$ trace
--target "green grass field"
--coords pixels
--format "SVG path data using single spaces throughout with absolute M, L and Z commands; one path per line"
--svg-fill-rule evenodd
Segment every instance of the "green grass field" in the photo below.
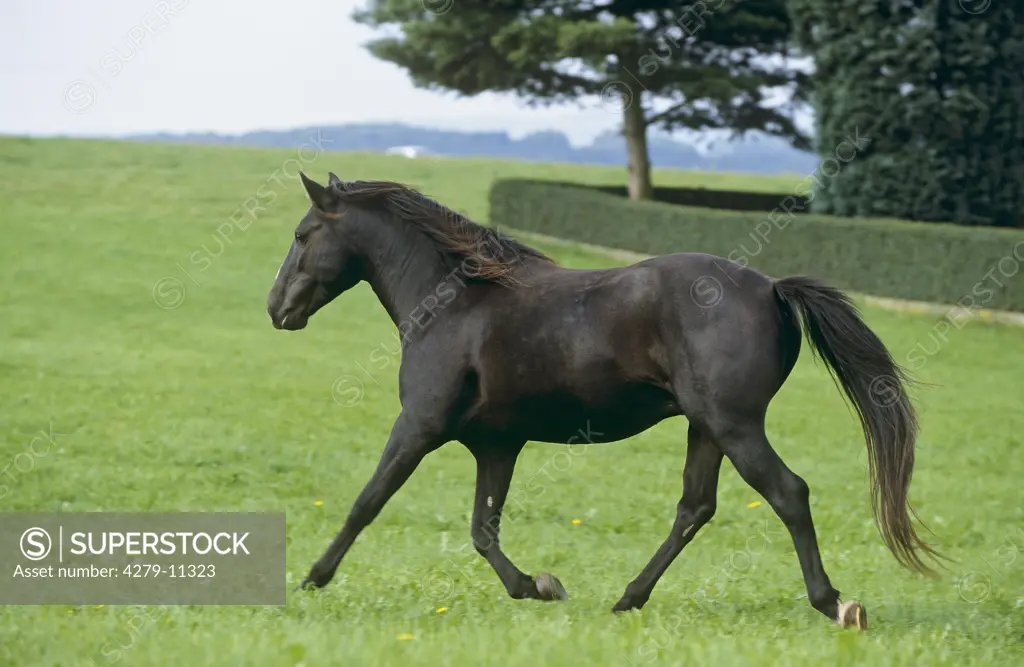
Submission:
M 957 561 L 933 580 L 902 571 L 882 545 L 871 520 L 863 443 L 853 417 L 808 349 L 769 412 L 769 437 L 788 464 L 808 481 L 824 563 L 836 587 L 867 605 L 872 626 L 867 634 L 839 630 L 808 605 L 792 544 L 779 521 L 728 465 L 723 467 L 718 514 L 669 570 L 643 612 L 614 617 L 608 610 L 668 533 L 681 487 L 686 422 L 674 419 L 624 443 L 594 446 L 568 459 L 558 445 L 531 444 L 520 461 L 512 489 L 533 488 L 524 510 L 503 524 L 502 545 L 522 570 L 555 572 L 571 593 L 565 604 L 512 600 L 468 541 L 474 472 L 472 457 L 456 442 L 432 454 L 358 541 L 331 586 L 315 594 L 290 593 L 286 607 L 5 607 L 0 610 L 0 665 L 433 665 L 910 665 L 1021 664 L 1024 660 L 1024 329 L 973 322 L 951 333 L 917 376 L 934 385 L 919 392 L 923 431 L 912 495 L 938 546 Z M 397 412 L 397 361 L 364 375 L 371 351 L 392 341 L 392 324 L 364 285 L 343 296 L 298 333 L 275 331 L 265 312 L 265 297 L 306 202 L 294 173 L 297 161 L 314 177 L 401 179 L 485 223 L 488 184 L 497 176 L 518 175 L 618 183 L 622 170 L 484 161 L 409 160 L 374 155 L 180 147 L 81 141 L 0 139 L 0 269 L 0 475 L 2 511 L 287 511 L 289 580 L 295 586 L 334 535 L 374 466 Z M 919 343 L 934 351 L 933 318 L 867 308 L 868 320 L 900 360 Z M 785 191 L 799 180 L 659 172 L 656 181 Z M 609 266 L 617 260 L 570 246 L 537 244 L 570 267 Z M 262 212 L 223 243 L 215 236 L 262 186 Z M 363 396 L 347 408 L 335 400 L 338 377 L 360 377 Z M 52 428 L 53 446 L 33 454 L 28 443 Z

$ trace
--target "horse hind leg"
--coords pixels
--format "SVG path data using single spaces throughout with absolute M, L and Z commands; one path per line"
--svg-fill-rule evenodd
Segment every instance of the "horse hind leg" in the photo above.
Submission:
M 809 503 L 809 487 L 803 479 L 788 468 L 771 446 L 764 431 L 763 420 L 737 420 L 722 420 L 723 426 L 713 430 L 715 442 L 746 482 L 765 498 L 790 532 L 796 550 L 810 603 L 815 609 L 844 627 L 867 628 L 867 613 L 857 601 L 841 602 L 839 591 L 832 586 L 822 564 Z
M 618 612 L 642 608 L 649 598 L 657 582 L 686 545 L 693 539 L 697 531 L 712 518 L 715 512 L 718 478 L 723 454 L 699 427 L 691 422 L 688 431 L 688 444 L 684 471 L 683 494 L 677 506 L 677 515 L 669 535 L 641 573 L 629 584 L 620 600 L 613 606 L 613 611 Z

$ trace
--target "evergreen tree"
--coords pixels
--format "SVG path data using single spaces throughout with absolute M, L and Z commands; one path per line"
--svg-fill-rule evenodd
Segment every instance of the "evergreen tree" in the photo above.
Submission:
M 610 0 L 606 2 L 551 0 L 372 0 L 367 9 L 356 13 L 355 20 L 379 28 L 385 35 L 368 46 L 376 56 L 404 67 L 418 86 L 473 95 L 486 91 L 513 91 L 532 104 L 551 104 L 597 95 L 620 115 L 626 144 L 630 197 L 651 197 L 650 165 L 646 140 L 648 128 L 677 129 L 727 128 L 737 133 L 758 130 L 784 137 L 801 148 L 808 143 L 791 121 L 803 75 L 792 69 L 786 59 L 790 22 L 784 0 L 706 0 L 690 5 L 678 2 Z
M 816 111 L 816 151 L 829 156 L 850 134 L 859 133 L 867 144 L 814 194 L 813 205 L 816 211 L 841 215 L 884 216 L 917 220 L 1007 226 L 1020 223 L 1024 210 L 1024 0 L 881 0 L 855 4 L 844 0 L 790 0 L 798 42 L 815 60 L 813 101 Z

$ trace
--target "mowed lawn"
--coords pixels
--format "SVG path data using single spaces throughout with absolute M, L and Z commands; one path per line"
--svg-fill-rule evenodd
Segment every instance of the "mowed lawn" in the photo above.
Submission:
M 930 335 L 936 318 L 866 308 L 866 317 L 900 360 L 919 343 L 932 353 L 919 375 L 922 434 L 911 495 L 936 544 L 956 561 L 932 580 L 902 570 L 884 548 L 871 521 L 864 447 L 854 418 L 808 349 L 769 411 L 769 437 L 788 464 L 808 481 L 823 558 L 834 585 L 870 611 L 870 632 L 841 631 L 808 606 L 792 543 L 780 522 L 728 465 L 723 467 L 717 515 L 668 571 L 644 611 L 616 617 L 608 610 L 667 535 L 680 493 L 686 424 L 676 418 L 624 443 L 592 446 L 571 456 L 563 445 L 530 444 L 512 483 L 523 504 L 503 525 L 502 545 L 522 570 L 558 574 L 571 595 L 566 603 L 513 601 L 468 541 L 475 465 L 457 442 L 431 455 L 358 541 L 330 587 L 314 594 L 289 593 L 286 607 L 5 607 L 0 610 L 0 665 L 643 665 L 909 665 L 1022 664 L 1024 637 L 1024 329 L 975 322 L 937 342 Z M 365 285 L 343 296 L 297 333 L 275 331 L 265 312 L 266 294 L 307 203 L 294 174 L 297 159 L 312 176 L 405 180 L 485 223 L 488 186 L 497 176 L 520 175 L 614 183 L 623 170 L 474 160 L 410 160 L 372 155 L 167 146 L 85 141 L 0 139 L 0 468 L 3 511 L 286 511 L 289 591 L 327 546 L 374 467 L 397 413 L 397 357 L 383 368 L 368 361 L 379 346 L 393 351 L 392 325 Z M 800 179 L 658 172 L 657 181 L 785 191 Z M 539 244 L 569 267 L 613 266 L 617 260 L 569 246 Z M 221 242 L 215 235 L 262 186 L 258 219 Z M 50 431 L 54 445 L 29 449 L 34 436 Z

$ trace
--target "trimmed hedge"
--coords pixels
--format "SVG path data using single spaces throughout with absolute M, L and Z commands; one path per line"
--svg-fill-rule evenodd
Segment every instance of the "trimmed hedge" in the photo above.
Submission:
M 888 220 L 835 218 L 817 215 L 792 215 L 781 208 L 769 213 L 745 213 L 678 206 L 652 202 L 634 202 L 588 188 L 557 183 L 523 180 L 497 180 L 490 192 L 491 224 L 652 255 L 680 252 L 702 252 L 725 257 L 777 278 L 800 273 L 822 278 L 843 289 L 886 297 L 1024 312 L 1024 232 L 1010 230 Z
M 809 213 L 809 202 L 807 197 L 799 195 L 779 194 L 743 191 L 720 190 L 703 188 L 671 187 L 657 187 L 653 188 L 653 201 L 677 205 L 733 211 L 748 211 L 769 212 L 776 208 L 781 200 L 788 196 L 794 197 L 801 207 L 798 212 L 794 206 L 794 212 L 800 214 Z M 623 186 L 585 185 L 585 187 L 621 197 L 628 197 L 628 189 Z M 565 183 L 567 185 L 581 185 Z

